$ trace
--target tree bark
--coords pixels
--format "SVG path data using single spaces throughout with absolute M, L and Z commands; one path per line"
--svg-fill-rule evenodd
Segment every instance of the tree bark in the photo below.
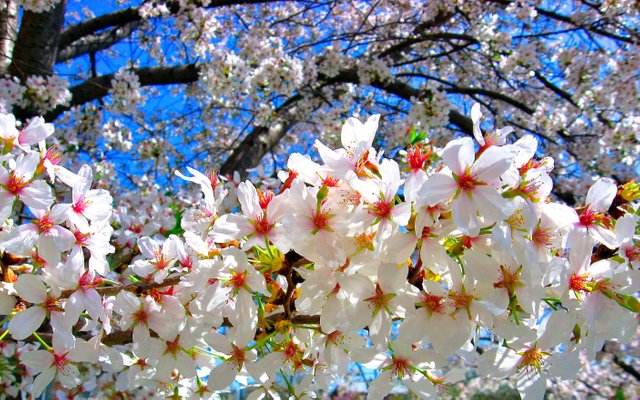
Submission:
M 64 15 L 66 7 L 66 0 L 62 0 L 48 12 L 38 13 L 26 11 L 23 14 L 19 32 L 9 70 L 10 75 L 19 77 L 23 82 L 29 75 L 48 75 L 52 74 L 56 61 L 60 37 L 64 24 Z
M 8 68 L 11 63 L 12 55 L 18 32 L 18 10 L 19 8 L 17 0 L 6 0 L 7 2 L 5 8 L 0 13 L 0 75 L 4 75 L 8 72 Z

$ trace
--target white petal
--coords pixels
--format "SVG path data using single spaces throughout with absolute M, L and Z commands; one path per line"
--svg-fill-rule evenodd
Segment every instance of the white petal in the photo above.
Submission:
M 50 186 L 44 181 L 40 180 L 36 180 L 22 190 L 22 192 L 19 197 L 30 209 L 39 209 L 43 210 L 48 208 L 53 203 L 54 199 Z
M 607 211 L 617 193 L 617 187 L 614 181 L 609 178 L 601 178 L 593 184 L 589 190 L 586 199 L 586 203 L 589 205 L 595 210 L 602 212 Z
M 40 327 L 46 316 L 46 312 L 42 307 L 34 306 L 22 311 L 18 313 L 10 320 L 8 329 L 12 336 L 16 340 L 24 340 L 36 331 Z
M 420 204 L 425 204 L 432 206 L 438 203 L 446 201 L 456 193 L 457 185 L 455 181 L 452 177 L 445 174 L 437 173 L 430 177 L 417 192 L 417 202 Z
M 34 398 L 38 398 L 44 391 L 48 385 L 52 382 L 57 370 L 53 368 L 49 368 L 40 374 L 34 379 L 33 386 L 33 390 L 32 394 Z
M 224 362 L 212 370 L 208 380 L 207 385 L 209 389 L 214 391 L 221 390 L 225 389 L 232 384 L 235 379 L 237 372 L 237 368 L 235 364 L 231 362 Z
M 20 297 L 28 302 L 36 304 L 44 303 L 47 299 L 46 292 L 46 288 L 42 281 L 37 276 L 29 274 L 21 274 L 18 278 L 14 285 L 14 287 Z
M 227 337 L 217 332 L 207 332 L 203 338 L 208 345 L 216 351 L 226 354 L 231 354 L 232 348 Z
M 53 365 L 54 361 L 54 357 L 51 352 L 44 350 L 38 350 L 36 351 L 29 351 L 24 353 L 20 356 L 20 360 L 28 367 L 32 369 L 36 372 L 42 372 L 48 369 Z
M 445 163 L 449 168 L 452 171 L 457 175 L 462 175 L 469 166 L 474 162 L 475 152 L 472 139 L 468 137 L 464 137 L 464 138 L 453 140 L 446 145 L 442 153 L 442 157 Z
M 476 161 L 473 166 L 473 173 L 477 178 L 479 180 L 485 182 L 494 182 L 510 167 L 516 154 L 512 146 L 492 146 L 482 153 L 480 157 Z

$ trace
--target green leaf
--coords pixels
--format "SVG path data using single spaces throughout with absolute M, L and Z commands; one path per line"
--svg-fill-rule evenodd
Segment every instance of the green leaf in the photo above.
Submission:
M 184 211 L 180 210 L 175 214 L 175 222 L 176 220 L 174 227 L 170 230 L 165 232 L 164 235 L 165 237 L 169 237 L 171 234 L 180 235 L 184 233 L 185 232 L 183 228 L 181 226 L 181 221 L 183 212 Z
M 633 296 L 627 295 L 621 293 L 610 291 L 603 291 L 603 294 L 613 300 L 621 306 L 635 313 L 640 313 L 640 300 L 639 300 Z
M 426 133 L 424 132 L 418 132 L 416 128 L 415 127 L 411 129 L 410 141 L 410 145 L 414 145 L 425 140 L 426 138 Z
M 317 194 L 317 206 L 319 207 L 324 199 L 328 196 L 329 189 L 328 188 L 326 185 L 323 185 L 319 190 Z

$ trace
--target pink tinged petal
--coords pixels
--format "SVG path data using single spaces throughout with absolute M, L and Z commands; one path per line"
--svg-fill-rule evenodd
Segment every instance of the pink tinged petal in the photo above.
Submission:
M 424 239 L 420 251 L 420 255 L 424 265 L 437 274 L 441 274 L 445 273 L 448 264 L 447 263 L 449 257 L 444 248 L 436 239 Z
M 396 341 L 404 343 L 413 343 L 421 341 L 426 335 L 428 325 L 432 323 L 430 320 L 425 317 L 424 310 L 414 310 L 412 311 L 408 311 L 404 320 L 398 329 L 398 337 Z
M 323 332 L 333 332 L 339 328 L 339 314 L 344 312 L 344 308 L 341 303 L 337 298 L 337 296 L 333 295 L 329 296 L 322 310 L 320 317 L 320 325 Z
M 61 349 L 69 349 L 75 347 L 75 337 L 72 333 L 72 326 L 76 321 L 71 320 L 71 316 L 67 316 L 65 313 L 59 312 L 51 312 L 50 317 L 50 323 L 54 334 L 53 337 L 53 342 L 54 348 Z
M 290 200 L 288 195 L 282 194 L 274 197 L 269 203 L 267 209 L 267 217 L 268 221 L 273 222 L 278 222 L 286 215 L 290 212 Z
M 231 345 L 227 337 L 217 332 L 207 332 L 203 338 L 208 345 L 213 349 L 218 352 L 229 355 L 233 350 Z
M 8 294 L 2 291 L 0 291 L 0 315 L 8 315 L 12 313 L 14 307 L 17 302 L 17 301 L 14 296 Z
M 0 137 L 6 140 L 15 138 L 20 134 L 16 128 L 16 119 L 14 115 L 10 114 L 0 113 Z
M 515 373 L 521 358 L 515 352 L 503 347 L 491 349 L 482 354 L 478 360 L 478 366 L 477 371 L 482 376 L 490 377 L 500 379 L 506 378 Z
M 5 251 L 14 255 L 23 255 L 25 256 L 30 255 L 32 249 L 38 238 L 38 233 L 37 226 L 31 223 L 27 223 L 18 227 L 4 236 L 4 242 L 3 244 Z
M 523 374 L 520 378 L 517 383 L 517 388 L 523 400 L 544 399 L 547 386 L 547 378 L 539 373 L 533 373 L 528 374 Z
M 516 153 L 512 147 L 508 146 L 492 146 L 482 153 L 482 154 L 474 164 L 472 170 L 477 179 L 483 182 L 494 182 L 511 166 Z
M 15 201 L 15 196 L 1 188 L 0 189 L 0 221 L 4 221 L 10 215 L 13 204 Z
M 158 252 L 160 252 L 160 247 L 158 243 L 154 240 L 146 236 L 138 239 L 137 244 L 141 251 L 142 255 L 146 258 L 152 258 L 152 259 L 156 257 Z
M 112 214 L 112 208 L 113 198 L 107 190 L 102 189 L 90 190 L 87 197 L 90 197 L 90 202 L 82 213 L 93 222 L 98 222 L 108 220 Z
M 253 337 L 258 318 L 257 311 L 257 307 L 252 297 L 248 292 L 241 290 L 236 297 L 235 308 L 235 312 L 233 316 L 230 316 L 235 322 L 234 326 L 237 326 L 238 331 L 235 332 L 239 336 L 238 341 L 246 340 L 244 334 Z
M 33 306 L 16 314 L 10 321 L 9 324 L 8 329 L 12 336 L 16 340 L 24 340 L 39 328 L 44 320 L 46 315 L 46 311 L 44 308 L 37 306 Z
M 445 163 L 449 168 L 453 172 L 457 175 L 462 175 L 469 166 L 471 166 L 475 158 L 475 152 L 472 138 L 465 137 L 450 142 L 446 145 L 442 153 L 442 157 Z
M 259 273 L 255 272 L 251 272 L 247 274 L 246 283 L 252 291 L 260 293 L 266 296 L 271 296 L 267 288 L 266 283 L 264 276 Z
M 475 139 L 481 146 L 485 146 L 485 141 L 480 128 L 480 121 L 482 114 L 479 103 L 474 103 L 471 110 L 471 117 L 473 124 L 473 134 Z
M 346 171 L 353 170 L 355 166 L 354 163 L 338 153 L 330 149 L 326 146 L 320 142 L 316 140 L 315 145 L 321 158 L 326 165 L 333 170 L 342 174 L 339 175 L 344 175 Z
M 54 126 L 50 123 L 46 123 L 43 117 L 38 116 L 31 120 L 28 126 L 21 131 L 19 135 L 18 140 L 21 145 L 31 145 L 36 144 L 51 135 L 54 131 Z
M 53 203 L 54 199 L 50 186 L 44 181 L 40 180 L 36 180 L 22 190 L 19 197 L 30 209 L 46 209 Z
M 254 218 L 262 213 L 262 210 L 258 201 L 258 195 L 256 189 L 250 181 L 246 181 L 239 184 L 238 191 L 238 201 L 240 202 L 242 210 L 245 215 L 249 217 Z
M 467 193 L 462 193 L 453 201 L 452 208 L 452 217 L 457 226 L 462 232 L 472 236 L 476 236 L 479 234 L 480 228 L 477 212 L 472 202 Z
M 411 203 L 404 202 L 394 206 L 391 212 L 392 221 L 401 226 L 407 225 L 411 216 Z
M 381 349 L 385 348 L 387 345 L 392 322 L 390 316 L 384 309 L 380 309 L 374 317 L 372 322 L 369 324 L 369 328 L 370 336 L 372 342 L 376 348 Z
M 74 364 L 67 363 L 63 367 L 58 369 L 58 378 L 63 386 L 69 388 L 73 388 L 77 386 L 80 382 L 78 378 L 79 372 L 78 368 Z
M 29 274 L 21 274 L 18 278 L 14 285 L 14 288 L 20 297 L 30 303 L 37 304 L 43 303 L 47 300 L 46 289 L 44 284 L 37 276 Z
M 451 176 L 439 173 L 431 176 L 422 186 L 418 191 L 417 198 L 417 202 L 421 204 L 426 204 L 429 206 L 433 206 L 438 203 L 443 202 L 453 197 L 457 190 L 457 184 Z
M 47 236 L 53 240 L 56 247 L 58 251 L 63 252 L 67 251 L 73 248 L 76 241 L 75 235 L 70 231 L 60 226 L 54 226 L 50 232 Z
M 534 156 L 538 146 L 538 141 L 533 135 L 527 134 L 522 137 L 516 141 L 513 145 L 517 151 L 517 155 L 514 160 L 515 165 L 519 167 L 523 165 L 529 161 Z
M 558 377 L 562 379 L 574 379 L 576 374 L 582 367 L 580 359 L 580 351 L 569 351 L 562 353 L 555 353 L 546 359 L 547 370 L 551 376 Z
M 430 398 L 436 398 L 437 392 L 436 387 L 427 379 L 420 379 L 420 377 L 417 381 L 413 381 L 410 379 L 406 378 L 402 381 L 409 389 L 423 399 Z
M 412 254 L 417 244 L 418 239 L 414 234 L 395 231 L 397 232 L 393 234 L 384 242 L 385 250 L 383 251 L 384 257 L 384 261 L 397 264 L 405 262 Z
M 613 231 L 600 226 L 594 225 L 589 228 L 588 231 L 591 237 L 598 242 L 603 244 L 610 249 L 616 249 L 618 246 L 618 242 L 615 235 Z
M 444 356 L 448 356 L 460 350 L 469 340 L 472 333 L 472 323 L 468 321 L 465 313 L 459 313 L 456 319 L 446 315 L 439 319 L 437 326 L 430 326 L 427 336 L 428 340 L 436 351 Z
M 394 388 L 395 380 L 390 371 L 384 371 L 370 384 L 368 389 L 367 400 L 381 400 Z
M 40 153 L 33 151 L 23 155 L 19 156 L 16 161 L 16 165 L 15 172 L 17 176 L 23 177 L 27 179 L 31 179 L 37 167 L 40 162 Z
M 378 268 L 378 282 L 383 291 L 388 294 L 396 293 L 403 285 L 407 277 L 408 271 L 406 264 L 398 266 L 391 264 L 381 264 Z
M 33 388 L 32 395 L 36 398 L 40 397 L 46 388 L 53 380 L 55 376 L 56 372 L 56 368 L 49 368 L 44 371 L 35 378 L 33 384 Z
M 627 214 L 617 220 L 615 228 L 616 230 L 616 237 L 618 242 L 622 243 L 626 242 L 630 242 L 635 234 L 636 221 L 633 215 Z
M 586 202 L 591 208 L 600 212 L 606 212 L 610 206 L 617 193 L 617 187 L 614 181 L 609 178 L 601 178 L 593 184 L 587 193 Z
M 60 262 L 61 258 L 61 251 L 57 247 L 57 243 L 53 235 L 41 235 L 38 239 L 37 243 L 38 249 L 38 255 L 46 261 L 48 265 L 56 265 Z
M 221 390 L 225 389 L 231 385 L 235 379 L 238 371 L 235 363 L 231 362 L 225 362 L 215 367 L 213 370 L 212 370 L 207 383 L 208 388 L 213 391 Z
M 224 288 L 220 287 L 219 281 L 213 285 L 206 289 L 201 298 L 202 304 L 204 308 L 204 311 L 209 312 L 217 308 L 227 301 L 229 291 Z
M 103 305 L 102 298 L 95 289 L 89 289 L 83 291 L 84 303 L 87 311 L 93 320 L 97 322 L 99 320 L 104 321 L 107 317 L 105 310 Z
M 70 320 L 74 320 L 77 322 L 81 313 L 86 310 L 85 302 L 82 290 L 78 290 L 71 295 L 65 303 L 64 310 L 65 310 L 65 314 Z
M 226 214 L 217 219 L 211 232 L 214 242 L 219 243 L 223 243 L 235 240 L 238 240 L 254 232 L 254 228 L 245 215 Z
M 186 354 L 181 352 L 176 355 L 176 369 L 186 378 L 192 378 L 196 376 L 196 365 L 194 360 Z
M 487 186 L 480 186 L 473 189 L 472 198 L 474 208 L 480 211 L 481 215 L 493 221 L 499 221 L 507 218 L 516 211 L 514 203 L 502 197 L 495 188 Z
M 39 350 L 35 351 L 29 351 L 24 353 L 20 356 L 20 360 L 22 363 L 36 372 L 41 372 L 45 371 L 50 368 L 54 363 L 54 357 L 51 352 L 44 350 Z

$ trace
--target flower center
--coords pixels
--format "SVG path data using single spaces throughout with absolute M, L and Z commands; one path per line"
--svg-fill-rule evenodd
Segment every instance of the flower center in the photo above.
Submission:
M 227 286 L 233 287 L 232 288 L 237 291 L 241 289 L 245 285 L 247 276 L 247 271 L 241 272 L 243 273 L 238 273 L 234 271 L 232 271 L 232 275 L 228 282 L 227 281 Z
M 569 286 L 574 292 L 578 292 L 589 293 L 593 290 L 593 282 L 589 278 L 588 274 L 579 275 L 574 273 L 569 280 Z
M 379 200 L 372 205 L 369 211 L 372 215 L 382 219 L 388 218 L 391 213 L 393 206 L 391 202 L 383 200 Z
M 312 211 L 311 215 L 311 219 L 313 224 L 313 228 L 312 233 L 314 234 L 321 230 L 331 231 L 329 220 L 330 218 L 330 214 L 324 211 L 318 210 L 316 211 Z
M 443 302 L 443 297 L 435 295 L 428 293 L 422 295 L 422 303 L 418 303 L 423 306 L 422 307 L 426 309 L 430 317 L 433 313 L 444 314 L 444 308 L 445 306 Z
M 470 168 L 466 168 L 468 169 L 461 175 L 456 178 L 459 190 L 464 191 L 472 191 L 476 186 L 485 184 L 482 182 L 477 180 L 475 176 L 471 174 Z
M 90 202 L 83 196 L 82 196 L 72 205 L 72 209 L 75 213 L 80 214 L 81 214 L 85 211 L 88 206 Z
M 42 219 L 36 220 L 36 223 L 39 233 L 47 233 L 51 231 L 51 230 L 55 225 L 55 223 L 50 219 L 49 215 L 45 215 Z
M 51 350 L 51 352 L 54 358 L 54 364 L 57 370 L 63 370 L 68 362 L 66 358 L 67 353 L 61 354 L 57 354 L 55 351 Z
M 9 179 L 6 185 L 6 190 L 13 195 L 19 195 L 26 186 L 28 186 L 28 182 L 22 177 L 16 176 L 14 171 L 11 171 L 9 177 Z
M 403 379 L 402 378 L 405 374 L 409 374 L 411 369 L 409 361 L 407 359 L 398 357 L 399 358 L 393 358 L 391 368 L 392 374 L 399 379 Z
M 524 368 L 529 369 L 536 369 L 537 371 L 541 371 L 544 353 L 540 351 L 536 346 L 521 353 L 521 360 L 517 368 L 519 370 Z

